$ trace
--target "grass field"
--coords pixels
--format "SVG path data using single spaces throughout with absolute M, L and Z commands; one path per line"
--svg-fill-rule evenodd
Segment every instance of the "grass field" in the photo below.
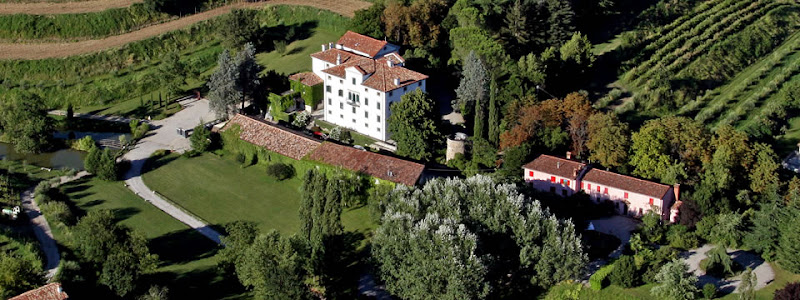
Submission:
M 80 215 L 90 211 L 104 209 L 113 211 L 121 224 L 129 227 L 141 233 L 148 238 L 151 252 L 158 254 L 162 263 L 150 280 L 169 287 L 171 295 L 181 295 L 185 297 L 200 299 L 230 299 L 243 296 L 244 291 L 235 282 L 225 281 L 216 269 L 217 258 L 213 256 L 219 248 L 212 242 L 192 229 L 151 205 L 135 195 L 120 182 L 107 182 L 92 178 L 79 180 L 62 186 Z M 65 238 L 63 229 L 53 228 L 56 239 L 61 241 Z
M 283 181 L 278 181 L 267 176 L 263 166 L 259 165 L 242 168 L 238 162 L 211 154 L 205 154 L 192 158 L 183 158 L 173 155 L 162 157 L 150 165 L 157 167 L 145 173 L 142 177 L 148 186 L 194 214 L 215 225 L 222 225 L 239 220 L 256 222 L 262 231 L 274 229 L 286 234 L 291 234 L 298 231 L 300 224 L 298 213 L 299 209 L 301 180 L 299 176 Z M 369 220 L 366 206 L 355 209 L 345 209 L 342 216 L 345 229 L 351 231 L 366 231 L 375 226 Z
M 40 15 L 47 14 L 69 14 L 95 12 L 103 11 L 104 10 L 129 6 L 135 3 L 142 2 L 142 0 L 99 0 L 77 1 L 57 1 L 35 0 L 17 1 L 11 0 L 0 1 L 0 14 L 36 14 Z
M 338 40 L 343 32 L 336 32 L 318 27 L 312 30 L 312 35 L 306 39 L 295 41 L 287 45 L 285 53 L 281 54 L 274 50 L 270 52 L 257 54 L 257 60 L 260 65 L 264 66 L 265 71 L 271 70 L 288 75 L 304 71 L 311 71 L 311 61 L 310 54 L 321 51 L 320 45 Z

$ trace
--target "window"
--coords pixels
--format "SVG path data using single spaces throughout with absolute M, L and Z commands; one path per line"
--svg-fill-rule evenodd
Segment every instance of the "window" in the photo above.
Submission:
M 365 118 L 368 118 L 368 112 L 366 111 L 364 112 Z
M 365 88 L 364 91 L 367 92 L 368 92 L 367 88 Z
M 533 171 L 529 171 L 529 177 L 534 177 L 534 172 Z
M 365 98 L 365 100 L 364 105 L 367 106 L 368 104 L 368 98 Z
M 551 176 L 551 183 L 555 183 L 556 181 L 556 177 L 555 176 Z
M 403 88 L 404 92 L 407 91 L 407 87 L 405 87 Z
M 343 90 L 339 89 L 338 91 L 338 95 L 339 97 L 343 97 Z
M 624 199 L 628 199 L 629 197 L 629 196 L 628 192 L 625 192 L 624 195 Z
M 381 121 L 381 117 L 379 114 L 377 117 L 377 122 L 380 123 Z
M 327 85 L 326 88 L 326 92 L 330 93 L 332 90 L 331 86 L 329 85 Z
M 329 115 L 333 113 L 332 112 L 331 110 L 328 110 L 328 113 Z
M 340 84 L 343 84 L 343 80 L 340 79 Z
M 608 188 L 606 188 L 608 187 L 604 188 L 604 194 L 608 195 Z
M 582 181 L 580 184 L 580 189 L 583 189 L 584 188 L 584 184 Z
M 599 186 L 596 187 L 597 193 L 600 193 L 601 187 Z
M 393 96 L 393 92 L 389 92 L 389 97 Z
M 654 205 L 654 200 L 655 199 L 651 198 L 649 200 L 649 205 Z
M 354 119 L 352 119 L 352 123 L 356 123 L 356 120 Z
M 566 184 L 565 183 L 565 179 L 560 179 L 560 182 L 558 182 L 562 185 Z
M 356 77 L 352 78 L 352 84 L 355 85 L 356 83 L 356 78 L 354 78 Z
M 566 180 L 566 185 L 569 186 L 570 186 L 570 180 Z
M 332 100 L 330 97 L 328 100 L 328 105 L 332 105 Z
M 340 115 L 340 119 L 343 119 L 343 115 L 341 113 Z
M 378 127 L 377 130 L 379 133 L 381 131 L 380 127 Z
M 327 76 L 327 79 L 330 80 L 331 78 L 331 76 Z
M 366 124 L 365 122 L 365 128 L 368 128 L 369 127 L 367 122 Z
M 330 66 L 330 64 L 326 64 L 326 68 L 329 68 Z
M 379 96 L 380 96 L 380 92 L 376 92 L 376 95 Z
M 588 186 L 588 190 L 591 191 L 591 184 L 587 184 Z
M 343 103 L 342 102 L 338 102 L 340 103 L 340 109 L 343 109 Z
M 355 114 L 356 112 L 356 108 L 354 107 L 352 107 L 352 113 Z
M 381 105 L 380 102 L 377 102 L 377 109 L 381 109 Z

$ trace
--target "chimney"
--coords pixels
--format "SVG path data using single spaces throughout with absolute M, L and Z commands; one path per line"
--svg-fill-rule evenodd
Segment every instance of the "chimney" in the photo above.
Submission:
M 341 54 L 337 54 L 336 63 L 336 65 L 340 65 L 341 63 Z
M 566 159 L 569 159 L 567 160 L 571 159 L 571 153 L 572 155 L 571 151 L 567 151 L 566 154 Z
M 334 44 L 331 42 L 329 42 L 328 45 L 327 49 L 333 49 Z
M 557 169 L 560 169 L 561 162 L 557 162 Z
M 678 183 L 674 184 L 674 189 L 675 203 L 679 202 L 680 200 L 679 196 L 680 192 L 680 185 L 681 184 Z
M 393 82 L 395 86 L 399 86 L 400 85 L 400 81 L 399 78 L 394 78 Z
M 387 66 L 389 67 L 393 67 L 393 63 L 392 61 L 387 59 Z
M 321 47 L 322 45 L 322 51 L 326 51 L 326 44 L 322 44 Z

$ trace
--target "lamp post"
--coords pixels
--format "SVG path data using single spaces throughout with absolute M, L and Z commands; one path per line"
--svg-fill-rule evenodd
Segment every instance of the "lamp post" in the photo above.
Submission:
M 541 91 L 545 93 L 551 97 L 554 98 L 558 98 L 556 97 L 545 90 L 539 85 L 536 85 L 536 90 L 537 90 Z

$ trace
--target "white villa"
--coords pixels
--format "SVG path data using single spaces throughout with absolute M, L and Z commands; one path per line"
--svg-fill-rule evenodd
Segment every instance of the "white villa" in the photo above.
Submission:
M 312 54 L 312 73 L 303 74 L 306 78 L 316 76 L 312 81 L 323 82 L 324 89 L 322 102 L 324 107 L 324 120 L 331 123 L 350 129 L 384 142 L 390 138 L 387 120 L 391 114 L 390 109 L 391 103 L 401 100 L 401 96 L 417 89 L 426 90 L 426 75 L 404 68 L 404 60 L 398 53 L 398 46 L 353 32 L 348 31 L 336 43 L 322 44 L 322 51 Z

